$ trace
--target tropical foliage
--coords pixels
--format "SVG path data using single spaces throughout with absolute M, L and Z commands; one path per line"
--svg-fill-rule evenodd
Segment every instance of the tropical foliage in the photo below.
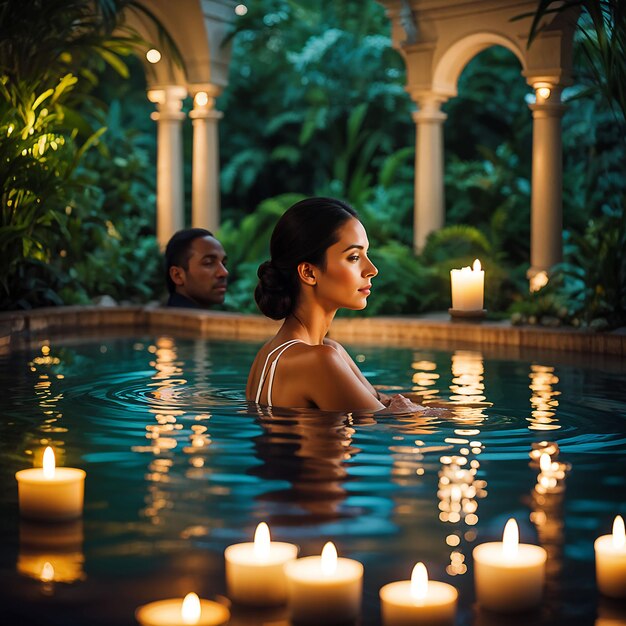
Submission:
M 380 4 L 290 0 L 256 0 L 233 26 L 230 83 L 217 105 L 226 114 L 220 124 L 224 222 L 219 234 L 230 256 L 231 284 L 226 305 L 233 310 L 255 311 L 252 295 L 258 263 L 267 256 L 269 237 L 276 219 L 295 199 L 312 194 L 339 196 L 354 204 L 367 227 L 374 261 L 380 270 L 366 314 L 408 314 L 449 307 L 449 270 L 480 258 L 487 271 L 487 307 L 495 313 L 514 312 L 518 320 L 614 326 L 626 322 L 624 122 L 625 23 L 623 3 L 618 0 L 541 0 L 531 41 L 545 14 L 575 5 L 583 8 L 577 36 L 575 86 L 563 92 L 569 106 L 563 121 L 565 258 L 547 288 L 528 296 L 525 274 L 529 258 L 531 119 L 526 103 L 530 94 L 515 56 L 501 48 L 488 49 L 468 64 L 459 81 L 459 96 L 445 104 L 446 228 L 433 234 L 418 257 L 412 251 L 414 135 L 413 105 L 406 93 L 404 63 L 391 46 L 389 23 Z M 154 238 L 154 176 L 155 144 L 141 67 L 129 57 L 135 35 L 111 36 L 127 0 L 31 0 L 0 0 L 0 242 L 6 251 L 0 269 L 0 309 L 87 301 L 103 293 L 120 300 L 146 301 L 161 294 L 160 257 Z
M 135 244 L 136 261 L 120 242 L 140 231 L 128 216 L 129 206 L 145 201 L 137 187 L 154 184 L 144 174 L 149 157 L 141 152 L 130 131 L 121 131 L 123 142 L 111 132 L 107 141 L 129 159 L 123 163 L 103 139 L 107 121 L 115 123 L 115 107 L 107 114 L 107 107 L 92 95 L 99 75 L 107 64 L 124 78 L 129 74 L 122 58 L 138 40 L 133 34 L 112 37 L 122 8 L 132 3 L 122 0 L 87 1 L 83 0 L 37 0 L 29 2 L 2 0 L 0 4 L 0 243 L 4 249 L 0 269 L 0 308 L 23 308 L 68 302 L 86 302 L 91 295 L 105 293 L 119 297 L 146 296 L 150 294 L 150 260 L 147 274 L 132 269 L 143 255 L 147 261 L 155 252 L 150 228 L 144 228 L 141 239 Z M 114 218 L 124 219 L 124 238 L 115 227 Z

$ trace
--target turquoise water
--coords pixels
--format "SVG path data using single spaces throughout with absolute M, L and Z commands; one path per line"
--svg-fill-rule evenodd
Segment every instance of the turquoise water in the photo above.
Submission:
M 326 540 L 334 540 L 340 555 L 358 559 L 365 565 L 362 625 L 380 624 L 378 590 L 386 582 L 408 578 L 415 562 L 424 561 L 431 577 L 455 585 L 460 592 L 457 626 L 504 624 L 598 624 L 611 610 L 626 625 L 626 610 L 599 598 L 594 583 L 593 540 L 610 531 L 614 515 L 626 513 L 626 368 L 622 363 L 556 354 L 534 354 L 515 361 L 491 351 L 347 346 L 369 379 L 383 390 L 419 393 L 433 403 L 453 402 L 451 409 L 441 414 L 418 416 L 336 416 L 282 411 L 270 415 L 251 412 L 243 397 L 248 368 L 260 344 L 147 337 L 55 342 L 0 358 L 0 385 L 3 395 L 0 429 L 0 624 L 131 625 L 137 605 L 194 590 L 208 598 L 225 595 L 223 549 L 230 544 L 251 539 L 257 522 L 268 521 L 274 538 L 299 543 L 302 555 L 318 554 Z M 478 543 L 498 539 L 509 516 L 517 519 L 522 540 L 543 545 L 549 554 L 545 600 L 540 610 L 517 621 L 480 611 L 474 601 L 471 549 Z M 44 445 L 54 445 L 62 464 L 87 470 L 84 522 L 61 528 L 28 524 L 18 517 L 15 471 L 38 464 Z M 554 484 L 539 484 L 539 464 L 528 455 L 545 441 L 557 445 L 565 476 Z M 280 624 L 285 612 L 250 612 L 234 607 L 232 625 Z M 53 564 L 54 574 L 41 581 L 44 562 Z

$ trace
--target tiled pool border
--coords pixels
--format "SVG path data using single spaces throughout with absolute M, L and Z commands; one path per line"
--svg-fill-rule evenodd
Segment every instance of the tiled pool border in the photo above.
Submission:
M 109 329 L 132 329 L 154 332 L 191 333 L 199 337 L 253 340 L 271 336 L 281 324 L 258 315 L 216 311 L 203 311 L 135 306 L 103 307 L 92 306 L 73 306 L 0 313 L 0 352 L 7 353 L 30 339 L 42 339 L 51 336 Z M 446 315 L 435 315 L 428 317 L 337 318 L 331 328 L 331 336 L 341 341 L 354 342 L 371 342 L 380 344 L 417 341 L 422 343 L 442 341 L 476 345 L 491 345 L 609 355 L 620 357 L 626 356 L 626 328 L 611 332 L 592 332 L 567 328 L 548 328 L 528 326 L 513 326 L 507 322 L 451 322 Z

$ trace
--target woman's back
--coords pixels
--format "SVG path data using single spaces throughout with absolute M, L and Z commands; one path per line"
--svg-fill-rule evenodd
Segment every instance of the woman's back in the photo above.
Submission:
M 360 410 L 379 410 L 382 406 L 352 371 L 350 364 L 333 344 L 310 345 L 298 338 L 284 339 L 277 336 L 260 350 L 251 368 L 246 389 L 247 400 L 264 405 L 297 408 L 316 408 L 329 411 Z

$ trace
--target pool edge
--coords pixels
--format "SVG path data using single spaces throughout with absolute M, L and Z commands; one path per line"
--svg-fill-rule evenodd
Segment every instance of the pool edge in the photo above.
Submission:
M 259 315 L 229 312 L 163 308 L 147 306 L 69 306 L 0 313 L 0 353 L 10 352 L 31 339 L 39 339 L 63 333 L 121 328 L 162 332 L 182 332 L 208 338 L 239 339 L 262 339 L 270 337 L 281 324 Z M 428 317 L 338 318 L 333 323 L 330 334 L 339 341 L 378 343 L 405 341 L 434 342 L 443 341 L 477 345 L 494 345 L 524 348 L 604 354 L 621 357 L 626 354 L 626 328 L 610 332 L 595 332 L 566 328 L 553 328 L 514 326 L 507 322 L 452 322 L 439 314 Z

